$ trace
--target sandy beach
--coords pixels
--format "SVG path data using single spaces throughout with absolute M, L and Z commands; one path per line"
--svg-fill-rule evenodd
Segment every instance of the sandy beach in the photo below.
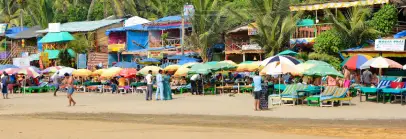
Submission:
M 226 95 L 191 96 L 187 94 L 175 95 L 172 101 L 144 101 L 144 94 L 130 94 L 124 95 L 88 93 L 77 93 L 73 96 L 79 104 L 74 107 L 68 107 L 65 93 L 59 93 L 56 98 L 49 93 L 44 94 L 17 94 L 11 95 L 11 99 L 6 100 L 0 99 L 0 126 L 5 128 L 1 128 L 0 138 L 37 138 L 46 139 L 57 138 L 139 138 L 143 137 L 156 138 L 161 138 L 161 133 L 167 138 L 267 138 L 271 137 L 298 138 L 406 138 L 406 107 L 399 104 L 386 104 L 371 102 L 359 102 L 359 98 L 353 98 L 353 105 L 329 108 L 311 107 L 303 105 L 295 106 L 271 106 L 269 111 L 253 111 L 252 97 L 248 94 L 237 94 L 234 98 Z

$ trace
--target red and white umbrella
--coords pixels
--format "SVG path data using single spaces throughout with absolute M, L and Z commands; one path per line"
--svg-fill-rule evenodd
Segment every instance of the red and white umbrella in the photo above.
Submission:
M 368 67 L 376 68 L 380 68 L 378 69 L 385 68 L 395 68 L 402 69 L 403 67 L 402 65 L 397 62 L 394 61 L 390 59 L 382 57 L 376 57 L 378 58 L 374 58 L 369 60 L 362 65 L 361 66 L 360 68 L 363 69 L 370 68 Z
M 42 69 L 42 73 L 55 73 L 59 70 L 65 67 L 61 66 L 51 66 L 53 67 L 49 67 L 43 70 Z
M 132 68 L 128 68 L 121 70 L 119 73 L 119 75 L 125 77 L 125 78 L 134 77 L 136 76 L 137 70 Z
M 23 74 L 30 77 L 35 77 L 33 78 L 40 76 L 40 74 L 36 71 L 37 70 L 31 67 L 26 67 L 28 68 L 22 68 L 18 70 L 18 74 Z

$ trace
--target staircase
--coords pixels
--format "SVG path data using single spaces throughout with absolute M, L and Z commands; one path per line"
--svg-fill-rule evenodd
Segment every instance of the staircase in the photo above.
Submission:
M 12 59 L 16 57 L 17 57 L 18 54 L 16 50 L 16 47 L 11 47 L 9 51 L 8 50 L 8 54 L 6 50 L 7 55 L 6 53 L 6 59 L 2 60 L 0 64 L 2 65 L 7 64 L 12 64 Z
M 90 52 L 92 53 L 88 53 L 88 60 L 87 64 L 88 68 L 91 68 L 96 66 L 100 63 L 104 64 L 103 65 L 103 68 L 107 68 L 108 62 L 108 53 L 102 53 L 94 52 Z
M 0 64 L 12 64 L 12 59 L 14 58 L 21 57 L 21 53 L 24 52 L 29 52 L 27 53 L 32 54 L 37 53 L 37 48 L 34 46 L 27 46 L 23 48 L 24 47 L 17 46 L 13 45 L 15 46 L 11 46 L 8 52 L 7 58 L 1 61 Z

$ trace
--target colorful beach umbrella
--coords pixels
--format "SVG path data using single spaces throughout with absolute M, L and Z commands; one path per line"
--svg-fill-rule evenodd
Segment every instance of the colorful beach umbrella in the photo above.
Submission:
M 151 70 L 153 75 L 156 75 L 157 74 L 159 70 L 163 70 L 159 67 L 155 66 L 147 66 L 141 69 L 141 70 L 136 73 L 139 75 L 147 75 L 149 70 Z
M 371 56 L 358 54 L 358 55 L 353 56 L 349 58 L 346 61 L 343 66 L 347 66 L 347 68 L 353 70 L 360 69 L 361 66 L 370 59 L 372 59 L 372 57 Z
M 66 73 L 70 75 L 72 75 L 72 73 L 75 69 L 68 67 L 64 67 L 66 68 L 63 68 L 59 70 L 54 74 L 57 74 L 59 76 L 64 76 L 65 72 Z
M 40 76 L 40 74 L 36 71 L 37 70 L 31 67 L 26 67 L 28 68 L 23 68 L 19 69 L 17 73 L 19 74 L 23 74 L 30 77 L 35 77 L 33 78 Z
M 17 66 L 9 64 L 4 64 L 6 65 L 0 65 L 0 70 L 2 70 L 10 68 L 20 68 Z
M 218 63 L 212 66 L 211 66 L 207 64 L 205 64 L 207 68 L 209 68 L 214 71 L 227 70 L 233 70 L 237 68 L 237 67 L 236 63 L 235 65 L 231 63 L 223 62 L 224 63 L 219 62 Z
M 286 55 L 291 56 L 296 56 L 298 53 L 291 50 L 287 50 L 283 51 L 277 54 L 277 55 L 282 56 Z
M 295 65 L 300 63 L 301 62 L 296 59 L 290 56 L 273 56 L 268 58 L 267 58 L 260 63 L 261 66 L 265 66 L 270 63 L 274 62 L 289 63 L 293 63 Z
M 235 66 L 239 65 L 234 62 L 230 60 L 223 60 L 225 61 L 221 61 L 216 64 L 226 64 L 224 63 L 230 64 Z
M 174 77 L 178 77 L 187 76 L 190 69 L 191 68 L 181 67 L 174 73 Z
M 289 62 L 285 63 L 281 62 L 273 62 L 269 64 L 262 69 L 261 72 L 266 74 L 269 75 L 279 75 L 288 73 L 292 73 L 299 72 L 299 71 L 294 64 Z
M 250 61 L 247 61 L 243 62 L 237 65 L 236 71 L 239 72 L 251 72 L 258 71 L 260 68 L 259 64 L 257 63 L 259 62 Z
M 188 72 L 188 74 L 200 74 L 207 75 L 207 74 L 212 72 L 212 67 L 211 67 L 206 64 L 198 63 L 200 64 L 196 64 L 192 66 Z
M 111 67 L 113 68 L 109 68 L 104 71 L 100 76 L 101 77 L 107 78 L 111 78 L 118 75 L 119 73 L 122 69 L 123 68 L 115 67 Z
M 78 70 L 74 70 L 72 73 L 73 76 L 77 76 L 84 77 L 90 76 L 92 73 L 90 70 L 86 69 L 76 69 Z
M 7 68 L 0 71 L 0 72 L 2 75 L 4 71 L 5 72 L 10 75 L 13 74 L 17 73 L 19 70 L 19 68 Z
M 63 68 L 65 67 L 62 66 L 51 66 L 53 67 L 49 67 L 41 71 L 41 73 L 54 73 Z
M 97 76 L 95 75 L 100 75 L 107 69 L 99 69 L 94 71 L 93 70 L 92 75 Z
M 369 60 L 362 65 L 361 65 L 360 69 L 364 69 L 372 67 L 375 68 L 395 68 L 402 69 L 403 67 L 402 65 L 390 59 L 382 57 L 376 57 L 378 58 L 374 58 Z
M 166 67 L 165 66 L 164 70 L 169 72 L 173 72 L 172 73 L 178 70 L 180 67 L 179 65 L 170 65 Z
M 343 75 L 333 67 L 330 65 L 317 65 L 303 72 L 303 75 L 310 76 L 322 76 L 320 77 L 329 76 L 334 76 L 343 77 Z
M 137 70 L 133 68 L 128 68 L 121 70 L 119 73 L 119 75 L 126 78 L 135 77 L 137 73 Z
M 189 68 L 195 64 L 199 64 L 196 62 L 192 62 L 184 64 L 180 67 L 184 67 Z

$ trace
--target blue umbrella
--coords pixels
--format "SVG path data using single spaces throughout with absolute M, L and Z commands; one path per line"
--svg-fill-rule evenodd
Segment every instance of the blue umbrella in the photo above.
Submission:
M 114 67 L 127 68 L 137 68 L 138 64 L 134 62 L 117 62 L 114 66 Z
M 6 65 L 0 65 L 0 70 L 3 70 L 9 68 L 20 68 L 17 66 L 9 64 L 4 64 Z
M 161 61 L 154 58 L 146 58 L 148 59 L 144 59 L 139 62 L 142 64 L 159 64 L 160 62 Z

